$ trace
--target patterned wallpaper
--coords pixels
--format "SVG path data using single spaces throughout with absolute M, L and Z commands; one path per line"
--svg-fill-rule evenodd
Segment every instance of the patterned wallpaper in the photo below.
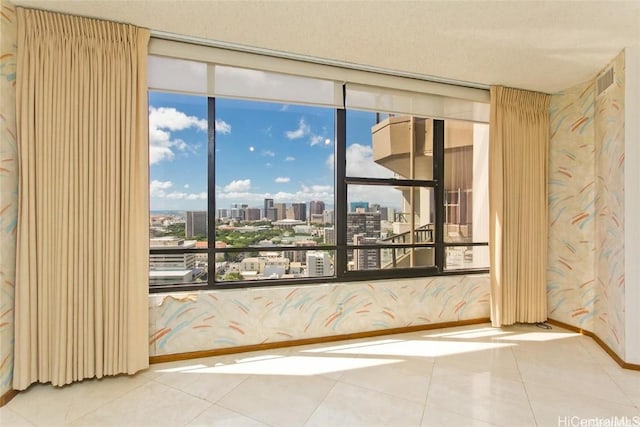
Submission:
M 549 179 L 549 216 L 550 228 L 548 282 L 547 289 L 548 295 L 549 317 L 594 332 L 624 360 L 624 336 L 625 306 L 624 281 L 624 56 L 622 52 L 611 64 L 614 68 L 614 83 L 599 96 L 595 95 L 595 79 L 552 96 L 550 111 L 551 133 Z
M 212 291 L 188 294 L 155 294 L 150 296 L 150 355 L 161 355 L 272 342 L 328 336 L 401 327 L 489 317 L 489 275 L 475 275 L 332 284 L 298 287 L 276 287 Z
M 595 303 L 596 299 L 594 283 L 595 203 L 595 172 L 594 147 L 595 141 L 594 118 L 595 114 L 594 95 L 594 80 L 551 96 L 550 109 L 550 127 L 551 135 L 549 161 L 549 249 L 547 294 L 549 317 L 590 331 L 594 331 Z
M 17 31 L 16 14 L 13 6 L 4 0 L 0 0 L 0 151 L 0 396 L 11 389 L 13 366 L 13 318 L 16 240 L 17 200 L 18 168 L 17 161 L 15 105 L 16 55 Z
M 625 115 L 624 102 L 625 66 L 623 52 L 610 64 L 614 70 L 614 83 L 596 98 L 595 132 L 596 158 L 595 168 L 596 184 L 595 212 L 596 216 L 595 238 L 596 244 L 596 264 L 595 285 L 598 298 L 596 306 L 598 312 L 594 332 L 624 359 L 625 314 L 624 229 L 624 121 Z

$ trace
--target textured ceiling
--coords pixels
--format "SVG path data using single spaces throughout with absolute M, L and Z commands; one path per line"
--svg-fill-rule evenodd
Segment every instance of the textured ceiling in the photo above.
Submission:
M 233 1 L 93 0 L 89 1 L 45 0 L 12 0 L 13 4 L 131 23 L 156 30 L 390 69 L 489 85 L 497 84 L 551 93 L 564 89 L 593 77 L 625 47 L 640 47 L 640 1 L 414 1 Z

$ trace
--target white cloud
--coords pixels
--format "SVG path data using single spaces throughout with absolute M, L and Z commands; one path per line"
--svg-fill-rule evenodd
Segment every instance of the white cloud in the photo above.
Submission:
M 290 131 L 285 132 L 286 137 L 289 139 L 298 139 L 303 137 L 310 133 L 310 129 L 309 127 L 304 120 L 304 118 L 301 118 L 299 122 L 298 127 L 296 130 Z
M 275 153 L 272 151 L 268 150 L 264 150 L 262 153 L 262 156 L 269 157 L 275 157 Z
M 295 159 L 295 157 L 291 156 L 287 156 L 285 159 L 285 161 L 294 161 Z
M 285 132 L 286 137 L 291 140 L 296 139 L 300 139 L 308 136 L 309 145 L 312 146 L 318 145 L 323 143 L 326 145 L 330 145 L 332 140 L 324 136 L 313 133 L 309 125 L 305 122 L 304 118 L 300 118 L 298 125 L 298 128 L 294 130 Z
M 310 145 L 313 146 L 322 143 L 325 138 L 323 136 L 317 135 L 312 135 L 310 139 Z
M 170 181 L 166 181 L 152 180 L 150 183 L 150 196 L 156 198 L 163 198 L 166 194 L 165 190 L 171 188 L 174 184 Z
M 175 191 L 166 191 L 172 188 L 174 184 L 170 181 L 165 181 L 153 180 L 150 184 L 150 197 L 158 199 L 183 200 L 207 200 L 207 192 L 191 193 Z M 183 187 L 188 188 L 188 184 Z
M 199 145 L 191 145 L 178 138 L 173 138 L 171 132 L 180 131 L 192 128 L 202 131 L 207 131 L 207 121 L 193 116 L 189 116 L 173 108 L 159 107 L 161 108 L 149 107 L 149 160 L 151 165 L 163 161 L 170 161 L 174 159 L 176 152 L 189 152 L 196 153 Z
M 277 177 L 274 181 L 277 183 L 286 183 L 290 182 L 290 178 L 288 177 Z
M 191 186 L 189 184 L 185 184 L 184 187 L 186 189 L 187 189 Z
M 359 144 L 352 144 L 347 147 L 346 154 L 346 176 L 358 177 L 392 178 L 394 175 L 392 171 L 374 162 L 372 147 Z M 334 169 L 334 156 L 332 153 L 327 159 L 325 163 L 330 169 Z
M 179 200 L 207 200 L 207 192 L 195 193 L 173 192 L 166 195 L 166 199 Z
M 223 191 L 226 192 L 247 192 L 251 187 L 251 180 L 249 179 L 245 179 L 243 180 L 235 180 L 228 184 L 229 185 L 224 186 Z
M 151 145 L 149 148 L 149 160 L 150 164 L 154 164 L 166 160 L 172 160 L 175 156 L 173 152 L 169 147 L 155 146 Z
M 231 133 L 231 125 L 224 121 L 220 119 L 216 119 L 215 122 L 215 129 L 216 133 L 227 134 Z
M 219 200 L 231 203 L 254 203 L 259 204 L 266 198 L 271 198 L 278 202 L 292 203 L 293 202 L 307 202 L 310 200 L 322 200 L 329 204 L 333 204 L 334 196 L 333 191 L 333 187 L 329 185 L 313 185 L 309 186 L 302 184 L 298 191 L 292 192 L 263 193 L 244 191 L 233 192 L 229 191 L 217 193 L 217 199 Z
M 172 131 L 179 131 L 194 127 L 204 131 L 207 130 L 207 119 L 200 119 L 194 116 L 189 116 L 173 108 L 159 107 L 161 108 L 150 107 L 149 120 L 150 128 L 165 129 Z

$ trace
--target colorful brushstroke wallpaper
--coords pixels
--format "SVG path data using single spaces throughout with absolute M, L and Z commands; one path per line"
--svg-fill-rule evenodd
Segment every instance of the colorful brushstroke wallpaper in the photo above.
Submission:
M 16 136 L 16 116 L 15 101 L 17 25 L 15 8 L 3 0 L 0 4 L 0 147 L 0 396 L 11 389 L 13 366 L 13 322 L 16 238 L 18 175 Z
M 591 81 L 552 95 L 550 107 L 550 140 L 548 193 L 549 207 L 549 249 L 548 272 L 548 317 L 588 330 L 594 329 L 595 301 L 594 278 L 595 208 L 594 117 L 595 113 L 594 96 L 595 81 Z
M 595 166 L 596 188 L 595 208 L 596 222 L 595 233 L 596 251 L 595 255 L 596 261 L 595 287 L 598 298 L 596 303 L 597 313 L 594 332 L 620 356 L 624 359 L 625 313 L 624 216 L 624 148 L 625 144 L 624 127 L 625 114 L 624 103 L 625 65 L 624 56 L 622 52 L 609 66 L 613 68 L 614 82 L 596 98 L 595 107 L 595 146 L 596 162 Z
M 321 337 L 394 328 L 489 317 L 489 275 L 474 275 L 380 281 L 298 287 L 271 287 L 175 294 L 156 294 L 150 296 L 150 355 L 154 356 L 282 341 Z
M 624 360 L 625 335 L 624 229 L 624 82 L 625 78 L 624 55 L 622 51 L 604 71 L 613 67 L 613 84 L 596 94 L 596 78 L 552 96 L 550 111 L 551 134 L 549 160 L 549 259 L 547 292 L 550 318 L 593 332 Z

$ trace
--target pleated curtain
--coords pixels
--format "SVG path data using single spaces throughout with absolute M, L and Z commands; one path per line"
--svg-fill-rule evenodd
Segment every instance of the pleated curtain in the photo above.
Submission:
M 17 263 L 15 297 L 15 357 L 13 388 L 21 391 L 34 382 L 49 382 L 57 386 L 88 378 L 124 373 L 131 374 L 148 367 L 148 153 L 146 66 L 149 31 L 133 26 L 42 11 L 17 8 L 18 22 L 17 89 L 17 125 L 19 153 L 19 214 L 17 230 Z
M 549 134 L 549 95 L 499 86 L 491 88 L 490 149 L 489 169 L 490 211 L 490 271 L 491 293 L 491 318 L 493 326 L 542 322 L 547 319 L 546 276 L 548 231 L 547 222 L 547 178 Z

